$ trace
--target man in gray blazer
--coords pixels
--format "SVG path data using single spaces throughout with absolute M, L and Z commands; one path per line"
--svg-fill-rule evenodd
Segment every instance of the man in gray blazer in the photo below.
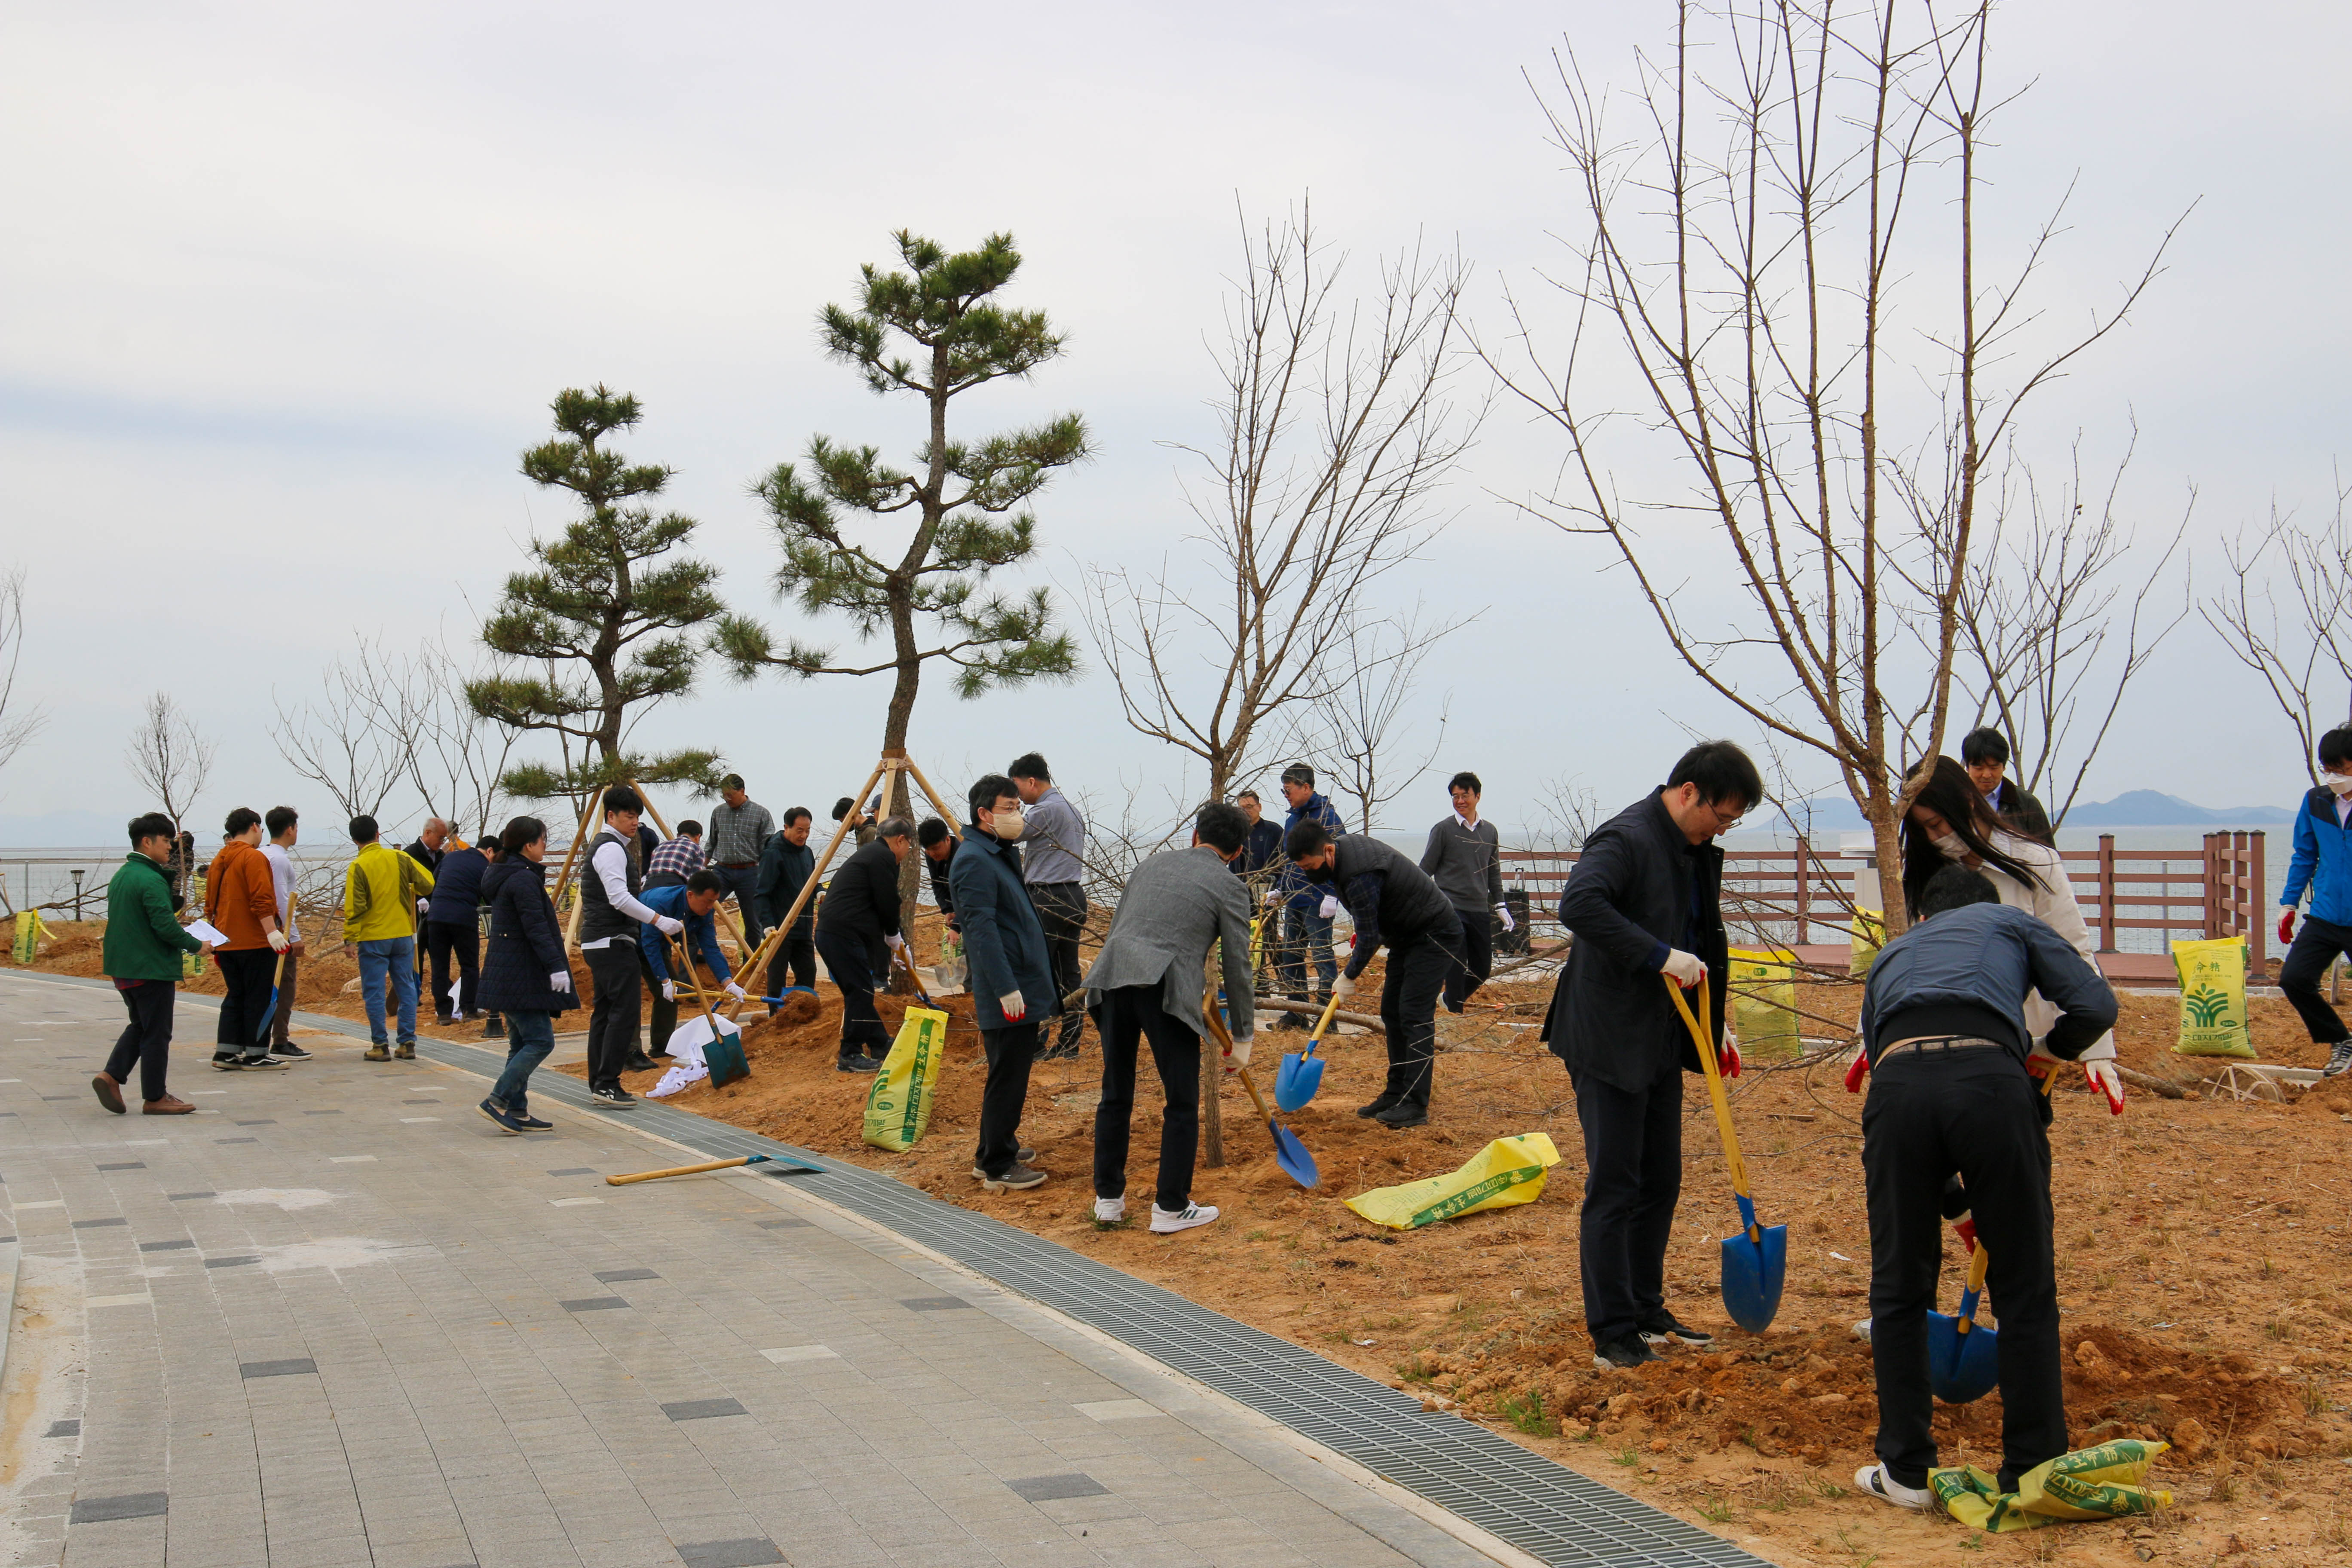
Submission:
M 1128 1158 L 1139 1039 L 1148 1041 L 1167 1097 L 1151 1231 L 1166 1234 L 1206 1225 L 1218 1217 L 1216 1207 L 1192 1204 L 1191 1191 L 1198 1139 L 1204 968 L 1210 943 L 1220 942 L 1226 1005 L 1236 1065 L 1246 1066 L 1255 1032 L 1248 892 L 1229 868 L 1247 843 L 1250 823 L 1238 806 L 1214 803 L 1201 808 L 1191 848 L 1150 857 L 1129 878 L 1105 942 L 1085 981 L 1104 1052 L 1103 1081 L 1095 1124 L 1095 1218 L 1107 1224 L 1125 1219 Z

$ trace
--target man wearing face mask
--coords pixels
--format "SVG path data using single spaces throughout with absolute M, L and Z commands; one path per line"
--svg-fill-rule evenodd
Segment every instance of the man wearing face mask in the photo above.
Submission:
M 1028 1164 L 1032 1152 L 1019 1146 L 1019 1126 L 1043 1022 L 1059 1010 L 1061 997 L 1054 989 L 1045 936 L 1022 880 L 1021 853 L 1013 841 L 1020 832 L 1020 802 L 1013 781 L 1000 773 L 977 780 L 968 794 L 972 830 L 963 835 L 950 867 L 950 891 L 962 933 L 974 1012 L 988 1065 L 973 1175 L 988 1192 L 1028 1190 L 1045 1183 L 1047 1173 Z
M 2290 945 L 2281 970 L 2281 988 L 2315 1041 L 2331 1048 L 2325 1074 L 2335 1077 L 2352 1068 L 2352 1034 L 2322 994 L 2320 984 L 2337 957 L 2352 951 L 2352 725 L 2323 733 L 2316 747 L 2322 782 L 2305 795 L 2294 822 L 2292 858 L 2281 900 L 2280 941 Z M 2294 931 L 2295 911 L 2307 889 L 2311 909 L 2300 932 Z
M 1703 1072 L 1702 1061 L 1665 983 L 1689 989 L 1709 981 L 1709 1027 L 1727 1076 L 1738 1075 L 1738 1053 L 1725 1030 L 1728 947 L 1719 902 L 1723 853 L 1714 843 L 1764 796 L 1753 762 L 1734 743 L 1717 740 L 1695 746 L 1678 761 L 1664 785 L 1618 814 L 1589 837 L 1562 892 L 1559 914 L 1574 939 L 1540 1035 L 1570 1072 L 1588 1171 L 1580 1219 L 1580 1258 L 1585 1316 L 1599 1369 L 1631 1369 L 1655 1359 L 1653 1344 L 1711 1344 L 1711 1335 L 1680 1322 L 1664 1302 L 1664 1264 L 1682 1179 L 1683 1074 Z
M 1307 819 L 1290 828 L 1285 841 L 1286 855 L 1317 889 L 1331 889 L 1356 925 L 1349 955 L 1333 984 L 1334 994 L 1343 1001 L 1354 994 L 1357 978 L 1383 944 L 1390 950 L 1380 1005 L 1390 1066 L 1383 1090 L 1357 1112 L 1395 1131 L 1427 1123 L 1433 1068 L 1435 1006 L 1447 977 L 1465 964 L 1461 924 L 1451 901 L 1433 879 L 1396 848 L 1366 834 L 1333 837 L 1320 822 Z

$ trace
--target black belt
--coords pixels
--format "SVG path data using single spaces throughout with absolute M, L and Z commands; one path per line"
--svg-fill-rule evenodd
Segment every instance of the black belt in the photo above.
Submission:
M 1886 1047 L 1880 1053 L 1879 1061 L 1898 1052 L 1916 1051 L 1922 1052 L 1930 1047 L 1942 1051 L 1965 1050 L 1984 1048 L 2008 1049 L 2001 1042 L 1977 1037 L 1948 1036 L 1945 1037 L 1925 1037 L 1906 1040 Z

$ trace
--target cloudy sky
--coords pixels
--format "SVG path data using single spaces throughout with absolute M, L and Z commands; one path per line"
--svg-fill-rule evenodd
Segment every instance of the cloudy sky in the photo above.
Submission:
M 976 395 L 960 416 L 973 431 L 1065 408 L 1087 416 L 1101 455 L 1041 498 L 1042 577 L 1073 590 L 1089 561 L 1148 562 L 1185 545 L 1177 443 L 1209 435 L 1215 368 L 1203 346 L 1237 257 L 1235 212 L 1276 213 L 1303 195 L 1359 267 L 1423 235 L 1474 261 L 1473 319 L 1498 327 L 1500 291 L 1554 264 L 1571 195 L 1527 83 L 1567 37 L 1603 79 L 1666 35 L 1668 7 L 1635 5 L 1000 5 L 795 6 L 125 5 L 0 10 L 0 561 L 30 572 L 30 645 L 20 686 L 50 721 L 0 780 L 5 819 L 143 808 L 120 759 L 142 700 L 168 688 L 221 748 L 200 816 L 303 796 L 268 740 L 273 694 L 299 699 L 358 632 L 405 647 L 440 629 L 462 646 L 529 540 L 567 515 L 516 472 L 557 388 L 603 381 L 646 402 L 629 454 L 677 468 L 671 493 L 738 604 L 769 612 L 773 545 L 746 485 L 819 431 L 905 453 L 918 430 L 912 407 L 876 398 L 816 352 L 812 319 L 904 225 L 957 245 L 1009 228 L 1028 259 L 1014 293 L 1069 332 L 1068 355 L 1031 385 Z M 2199 593 L 2218 587 L 2219 542 L 2280 507 L 2325 511 L 2347 415 L 2345 12 L 2315 5 L 2116 6 L 2048 0 L 2001 14 L 1995 51 L 2005 84 L 2026 88 L 1989 161 L 1989 205 L 2012 239 L 2080 182 L 2045 283 L 2059 312 L 2106 296 L 2182 210 L 2199 203 L 2134 324 L 2038 405 L 2032 438 L 2111 462 L 2136 416 L 2140 445 L 2125 498 L 2150 534 L 2199 492 L 2190 537 Z M 1751 733 L 1677 667 L 1599 547 L 1518 516 L 1507 502 L 1549 486 L 1557 443 L 1502 409 L 1446 499 L 1452 528 L 1396 598 L 1478 618 L 1429 663 L 1419 721 L 1451 704 L 1439 766 L 1479 769 L 1494 816 L 1517 822 L 1538 780 L 1571 776 L 1614 802 L 1660 777 L 1685 729 Z M 2299 782 L 2291 735 L 2208 629 L 2192 619 L 2147 670 L 2085 794 L 2154 786 L 2214 805 L 2290 799 Z M 871 765 L 886 690 L 880 680 L 736 686 L 716 671 L 640 731 L 645 743 L 716 745 L 772 805 L 830 801 Z M 959 780 L 1034 746 L 1091 794 L 1165 785 L 1173 760 L 1129 733 L 1099 678 L 962 703 L 936 681 L 918 707 L 914 747 L 931 773 Z M 1444 809 L 1436 779 L 1398 816 L 1417 824 Z

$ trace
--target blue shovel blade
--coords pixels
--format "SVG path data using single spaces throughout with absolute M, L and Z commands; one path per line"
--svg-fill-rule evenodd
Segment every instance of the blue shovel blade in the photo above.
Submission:
M 1303 1187 L 1311 1189 L 1319 1185 L 1319 1171 L 1312 1156 L 1291 1129 L 1269 1121 L 1278 1166 Z
M 1762 1333 L 1773 1321 L 1781 1298 L 1785 1278 L 1786 1226 L 1760 1228 L 1760 1239 L 1751 1239 L 1747 1231 L 1722 1240 L 1722 1299 L 1727 1313 L 1739 1327 L 1751 1333 Z
M 1968 1333 L 1959 1332 L 1960 1318 L 1932 1312 L 1927 1315 L 1927 1347 L 1931 1390 L 1937 1398 L 1953 1405 L 1969 1403 L 1984 1395 L 1999 1384 L 1997 1331 L 1973 1321 Z M 1962 1315 L 1973 1314 L 1974 1299 L 1963 1299 Z
M 1311 1101 L 1319 1089 L 1325 1064 L 1320 1058 L 1309 1054 L 1291 1053 L 1284 1056 L 1277 1072 L 1275 1099 L 1279 1109 L 1294 1113 Z

